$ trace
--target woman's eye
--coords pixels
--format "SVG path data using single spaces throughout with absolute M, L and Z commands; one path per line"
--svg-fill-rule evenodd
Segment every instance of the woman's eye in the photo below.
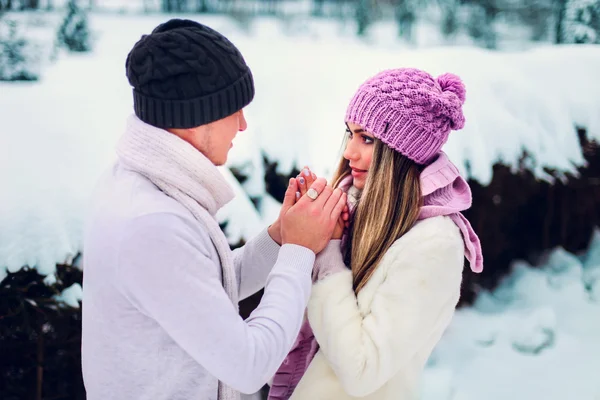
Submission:
M 362 138 L 363 138 L 363 142 L 366 144 L 372 144 L 373 142 L 373 138 L 368 137 L 363 135 Z
M 350 129 L 346 129 L 346 131 L 345 131 L 349 138 L 352 138 L 353 136 L 353 134 L 351 130 Z

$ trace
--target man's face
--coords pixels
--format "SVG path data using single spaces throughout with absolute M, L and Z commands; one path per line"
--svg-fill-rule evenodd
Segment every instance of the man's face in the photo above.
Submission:
M 238 132 L 244 131 L 247 127 L 247 123 L 244 116 L 243 110 L 240 110 L 235 113 L 227 117 L 193 129 L 186 137 L 182 137 L 205 155 L 210 160 L 216 165 L 220 166 L 226 163 L 229 151 L 233 146 L 232 142 Z

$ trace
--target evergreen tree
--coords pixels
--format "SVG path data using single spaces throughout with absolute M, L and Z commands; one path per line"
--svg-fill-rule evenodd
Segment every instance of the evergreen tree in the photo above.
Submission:
M 0 37 L 3 38 L 0 42 L 0 81 L 34 81 L 39 79 L 40 61 L 39 53 L 31 43 L 26 39 L 18 28 L 18 24 L 15 20 L 0 19 Z
M 88 21 L 87 13 L 81 9 L 75 0 L 70 0 L 68 4 L 68 12 L 58 32 L 57 38 L 59 46 L 65 46 L 69 51 L 78 52 L 86 52 L 91 51 L 91 34 Z
M 440 27 L 442 33 L 445 37 L 449 37 L 454 35 L 458 31 L 460 27 L 460 23 L 458 18 L 458 14 L 459 6 L 458 1 L 454 0 L 448 0 L 441 3 L 440 5 L 442 12 L 442 19 Z
M 600 0 L 567 0 L 565 4 L 564 14 L 564 18 L 561 22 L 561 30 L 560 34 L 562 43 L 577 43 L 581 44 L 590 43 L 600 43 Z
M 82 270 L 72 265 L 57 265 L 56 282 L 52 284 L 47 284 L 44 277 L 34 269 L 26 267 L 14 273 L 8 273 L 7 277 L 0 282 L 0 314 L 2 323 L 0 323 L 0 399 L 62 399 L 85 400 L 85 393 L 81 371 L 81 308 L 77 305 L 64 303 L 61 299 L 61 293 L 74 286 L 81 288 L 82 278 Z
M 485 48 L 492 49 L 496 49 L 496 33 L 494 27 L 494 21 L 496 14 L 496 5 L 491 2 L 488 3 L 484 2 L 477 5 L 473 5 L 470 10 L 469 17 L 467 23 L 467 30 L 470 36 L 483 45 Z
M 413 37 L 413 29 L 416 19 L 416 15 L 419 4 L 416 3 L 416 0 L 399 0 L 395 5 L 395 18 L 398 25 L 398 30 L 399 36 L 404 38 L 409 41 L 412 41 Z
M 185 11 L 186 5 L 186 1 L 184 0 L 162 0 L 161 2 L 162 10 L 163 12 L 172 13 L 177 12 L 181 12 Z
M 357 34 L 360 36 L 364 36 L 371 21 L 371 9 L 369 0 L 357 0 L 356 7 L 355 15 L 357 24 Z

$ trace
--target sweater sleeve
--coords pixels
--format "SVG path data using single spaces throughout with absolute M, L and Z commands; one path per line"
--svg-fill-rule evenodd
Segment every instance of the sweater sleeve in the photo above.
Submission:
M 198 363 L 219 380 L 242 393 L 253 393 L 259 390 L 275 372 L 285 357 L 299 331 L 311 286 L 310 276 L 315 257 L 313 252 L 300 246 L 284 245 L 279 252 L 277 260 L 268 278 L 262 302 L 246 321 L 241 318 L 223 288 L 220 279 L 220 266 L 207 257 L 205 247 L 211 243 L 198 243 L 198 235 L 193 226 L 179 217 L 168 214 L 154 214 L 136 219 L 127 227 L 123 236 L 117 262 L 117 268 L 123 293 L 139 311 L 158 323 L 170 337 Z
M 388 250 L 378 267 L 387 271 L 381 282 L 369 282 L 380 285 L 374 289 L 374 295 L 366 301 L 370 302 L 370 307 L 361 308 L 358 303 L 363 293 L 359 293 L 358 300 L 352 288 L 352 275 L 350 270 L 331 275 L 314 285 L 308 308 L 308 317 L 321 350 L 348 395 L 361 397 L 373 393 L 411 362 L 420 348 L 438 335 L 437 341 L 449 323 L 459 298 L 463 259 L 462 242 L 458 234 L 450 236 L 443 235 L 395 244 Z
M 249 241 L 243 246 L 233 251 L 236 276 L 238 280 L 239 294 L 239 299 L 242 300 L 252 295 L 265 286 L 266 280 L 276 261 L 279 253 L 280 247 L 269 235 L 266 229 Z

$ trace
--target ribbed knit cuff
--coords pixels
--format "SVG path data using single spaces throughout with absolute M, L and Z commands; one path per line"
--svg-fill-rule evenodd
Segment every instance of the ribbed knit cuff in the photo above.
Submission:
M 134 103 L 134 110 L 139 119 L 153 126 L 160 128 L 177 128 L 182 129 L 198 127 L 224 118 L 242 109 L 252 101 L 255 93 L 253 78 L 249 69 L 245 74 L 232 84 L 214 93 L 193 99 L 177 100 L 155 98 L 145 95 L 134 89 L 133 93 Z
M 252 239 L 252 242 L 254 247 L 268 263 L 272 265 L 277 259 L 281 246 L 274 241 L 268 233 L 268 229 L 265 229 Z
M 305 247 L 293 244 L 284 244 L 280 249 L 276 265 L 280 268 L 287 268 L 295 270 L 303 274 L 310 276 L 312 272 L 315 260 L 315 253 L 311 250 Z

